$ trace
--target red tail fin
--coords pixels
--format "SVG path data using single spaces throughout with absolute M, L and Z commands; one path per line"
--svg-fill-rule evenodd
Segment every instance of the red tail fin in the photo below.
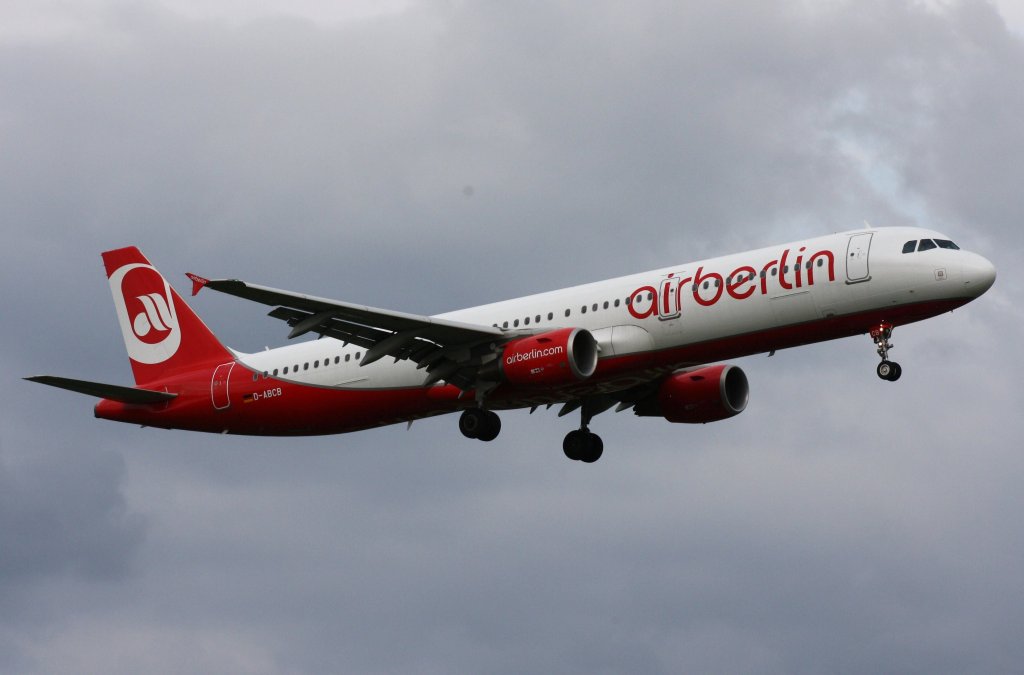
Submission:
M 171 373 L 207 362 L 215 365 L 233 360 L 234 356 L 222 344 L 136 247 L 128 247 L 102 253 L 119 321 L 137 385 L 143 386 Z

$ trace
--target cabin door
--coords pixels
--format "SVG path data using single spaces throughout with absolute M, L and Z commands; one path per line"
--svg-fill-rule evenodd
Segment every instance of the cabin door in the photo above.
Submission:
M 869 253 L 873 232 L 853 234 L 849 239 L 846 258 L 847 282 L 849 284 L 862 282 L 870 280 Z

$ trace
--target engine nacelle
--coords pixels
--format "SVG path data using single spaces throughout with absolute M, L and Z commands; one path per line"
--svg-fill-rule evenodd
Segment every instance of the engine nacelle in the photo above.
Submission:
M 579 328 L 565 328 L 514 340 L 505 345 L 497 361 L 501 378 L 513 384 L 522 385 L 553 385 L 574 383 L 590 377 L 596 369 L 598 358 L 597 341 L 589 331 Z
M 747 377 L 739 367 L 728 365 L 716 365 L 674 375 L 663 381 L 657 394 L 660 414 L 672 423 L 705 423 L 725 419 L 738 414 L 744 410 L 748 402 L 749 388 Z

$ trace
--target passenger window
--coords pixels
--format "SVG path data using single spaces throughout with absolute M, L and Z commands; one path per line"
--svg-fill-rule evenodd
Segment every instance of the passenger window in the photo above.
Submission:
M 581 313 L 585 313 L 584 314 L 587 312 L 587 308 L 586 306 L 582 306 L 581 309 Z
M 507 329 L 508 327 L 508 321 L 504 321 L 502 325 L 502 327 Z
M 648 294 L 648 301 L 653 301 L 654 299 L 654 294 L 650 292 Z
M 620 301 L 617 297 L 614 301 L 614 307 L 619 307 L 620 305 Z
M 570 309 L 566 309 L 564 313 L 565 315 L 565 317 L 569 317 L 571 312 L 570 313 Z
M 953 241 L 948 240 L 934 239 L 935 242 L 940 248 L 954 250 L 960 250 L 959 246 L 957 246 Z
M 920 252 L 937 248 L 936 244 L 930 239 L 921 239 L 919 247 L 917 252 Z
M 595 312 L 598 310 L 598 305 L 599 304 L 595 303 L 592 306 L 592 311 L 596 311 Z
M 258 380 L 258 374 L 255 372 L 254 371 L 252 378 L 254 382 Z
M 350 354 L 346 354 L 345 357 L 345 362 L 349 362 L 350 360 L 351 355 Z
M 530 323 L 530 317 L 526 317 L 524 320 L 524 325 L 529 325 Z
M 276 367 L 273 371 L 273 375 L 274 377 L 278 376 L 278 373 L 279 371 Z
M 520 321 L 521 320 L 517 319 L 513 321 L 513 326 L 518 328 Z
M 289 366 L 288 368 L 287 366 L 283 368 L 283 374 L 287 375 L 289 372 Z
M 535 323 L 539 323 L 541 320 L 541 314 L 540 316 L 539 314 L 535 316 Z
M 553 320 L 553 312 L 549 312 L 547 316 L 547 318 L 549 321 Z
M 340 362 L 340 356 L 335 356 L 334 361 L 335 364 L 339 364 Z
M 916 240 L 912 240 L 905 243 L 902 250 L 903 254 L 911 253 L 915 251 L 917 242 Z
M 609 303 L 608 301 L 604 301 L 603 306 L 604 309 L 608 309 L 609 307 Z
M 303 364 L 303 370 L 308 370 L 309 368 L 309 363 L 307 362 Z
M 355 355 L 355 359 L 359 359 L 361 355 L 361 352 L 356 352 Z
M 318 368 L 319 366 L 319 360 L 316 360 L 314 363 L 314 368 Z

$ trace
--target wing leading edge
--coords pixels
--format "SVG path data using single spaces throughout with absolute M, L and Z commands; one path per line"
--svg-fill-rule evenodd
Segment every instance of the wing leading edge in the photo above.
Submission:
M 480 373 L 483 366 L 496 358 L 496 346 L 525 333 L 376 308 L 307 295 L 248 283 L 235 279 L 210 280 L 188 273 L 193 283 L 193 296 L 204 287 L 274 307 L 268 315 L 284 321 L 292 328 L 289 339 L 309 333 L 330 337 L 367 349 L 359 365 L 367 365 L 387 356 L 400 360 L 410 360 L 428 372 L 424 384 L 429 385 L 442 380 L 466 390 L 484 385 Z

